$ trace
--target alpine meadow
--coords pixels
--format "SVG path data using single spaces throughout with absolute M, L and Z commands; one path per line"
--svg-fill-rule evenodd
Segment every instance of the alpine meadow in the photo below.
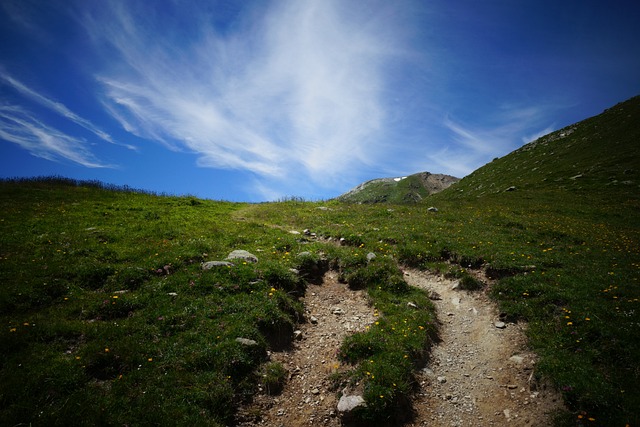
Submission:
M 526 326 L 527 346 L 538 356 L 530 381 L 549 384 L 562 395 L 565 409 L 553 415 L 557 426 L 640 426 L 640 97 L 634 97 L 595 116 L 542 137 L 486 165 L 434 195 L 416 190 L 419 180 L 409 180 L 395 187 L 403 194 L 376 194 L 374 185 L 350 203 L 339 198 L 314 203 L 295 198 L 269 203 L 249 204 L 154 194 L 126 187 L 55 177 L 2 180 L 0 186 L 0 425 L 195 425 L 220 426 L 241 424 L 239 415 L 259 393 L 277 396 L 293 375 L 272 354 L 294 350 L 298 326 L 312 322 L 304 298 L 306 290 L 330 271 L 349 289 L 364 291 L 376 321 L 346 337 L 334 352 L 340 365 L 326 374 L 330 394 L 340 397 L 346 389 L 360 389 L 364 404 L 342 421 L 347 425 L 400 425 L 409 422 L 398 415 L 399 408 L 411 412 L 419 371 L 430 364 L 430 350 L 438 341 L 443 313 L 437 313 L 427 291 L 408 285 L 402 271 L 411 268 L 458 280 L 466 292 L 485 293 L 498 305 L 502 322 Z

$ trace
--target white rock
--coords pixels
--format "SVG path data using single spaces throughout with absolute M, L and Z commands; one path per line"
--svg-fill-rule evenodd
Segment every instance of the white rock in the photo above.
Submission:
M 524 357 L 516 355 L 515 355 L 511 357 L 510 356 L 509 360 L 517 364 L 522 364 L 524 361 Z
M 352 412 L 355 409 L 362 406 L 366 406 L 366 403 L 363 397 L 359 395 L 343 395 L 340 399 L 338 403 L 337 408 L 338 412 L 344 414 Z
M 427 367 L 426 367 L 422 369 L 423 373 L 429 377 L 434 377 L 435 375 L 434 371 L 431 369 Z
M 238 337 L 237 339 L 236 337 L 236 342 L 246 346 L 255 346 L 259 344 L 256 341 L 249 339 Z

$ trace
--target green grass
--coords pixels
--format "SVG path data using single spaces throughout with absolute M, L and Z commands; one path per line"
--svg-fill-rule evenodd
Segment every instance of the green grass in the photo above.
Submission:
M 314 242 L 287 232 L 294 225 L 259 219 L 251 215 L 272 207 L 291 218 L 315 205 L 296 201 L 261 206 L 152 195 L 57 179 L 37 179 L 0 183 L 0 281 L 0 319 L 4 325 L 0 333 L 0 425 L 31 423 L 43 425 L 77 424 L 79 415 L 85 424 L 165 424 L 169 419 L 180 424 L 209 425 L 231 425 L 238 405 L 248 402 L 261 384 L 272 395 L 282 388 L 285 376 L 282 367 L 267 360 L 267 351 L 288 348 L 296 324 L 303 321 L 303 307 L 298 297 L 303 296 L 307 281 L 315 282 L 331 266 L 354 288 L 371 288 L 371 298 L 385 322 L 407 315 L 406 299 L 420 301 L 420 292 L 408 288 L 392 259 L 383 257 L 369 262 L 361 248 Z M 241 262 L 204 271 L 201 266 L 204 261 L 224 259 L 233 249 L 245 249 L 259 256 L 259 263 Z M 411 343 L 402 344 L 412 355 L 428 350 L 427 331 L 416 327 Z M 433 316 L 426 303 L 418 322 Z M 414 368 L 408 364 L 401 374 L 407 382 Z M 253 340 L 257 344 L 248 346 L 237 341 L 237 337 Z M 357 361 L 352 361 L 354 372 L 359 373 Z M 355 233 L 349 242 L 358 243 Z M 390 346 L 385 357 L 395 352 Z
M 80 414 L 85 424 L 152 424 L 175 420 L 181 424 L 226 425 L 234 418 L 233 400 L 249 398 L 254 392 L 255 377 L 266 356 L 266 349 L 278 343 L 301 317 L 302 307 L 295 297 L 305 285 L 287 269 L 296 263 L 289 254 L 273 244 L 286 235 L 282 231 L 233 218 L 241 204 L 201 201 L 190 198 L 163 197 L 123 191 L 108 191 L 95 186 L 78 186 L 63 182 L 1 183 L 0 310 L 3 327 L 0 331 L 0 374 L 3 386 L 0 391 L 0 424 L 36 423 L 43 425 L 75 424 Z M 232 249 L 247 249 L 259 255 L 260 263 L 202 271 L 201 261 L 223 259 Z M 256 347 L 246 347 L 235 341 L 239 337 L 256 340 Z
M 600 425 L 637 425 L 640 402 L 640 327 L 640 225 L 637 221 L 640 203 L 636 194 L 608 194 L 541 189 L 537 192 L 512 192 L 467 199 L 449 196 L 445 193 L 429 200 L 429 205 L 436 204 L 440 212 L 429 212 L 426 205 L 347 205 L 331 202 L 324 203 L 328 210 L 318 210 L 318 204 L 298 205 L 295 210 L 285 210 L 275 204 L 249 208 L 255 218 L 271 218 L 278 224 L 311 229 L 325 237 L 336 240 L 345 237 L 359 244 L 350 248 L 354 257 L 344 259 L 362 263 L 369 251 L 414 267 L 436 270 L 463 279 L 469 276 L 469 269 L 483 268 L 499 281 L 491 293 L 511 321 L 529 321 L 529 344 L 541 356 L 535 375 L 547 377 L 564 395 L 573 416 L 595 417 Z M 388 326 L 383 331 L 374 330 L 348 339 L 343 347 L 346 361 L 361 361 L 356 374 L 365 379 L 370 367 L 357 358 L 373 355 L 387 361 L 384 349 L 375 348 L 384 338 L 391 339 Z M 347 261 L 343 267 L 347 280 L 353 279 L 358 287 L 380 273 L 374 269 L 348 274 L 351 264 Z M 381 412 L 389 416 L 390 407 L 383 406 Z M 378 395 L 395 396 L 388 389 Z M 469 278 L 469 288 L 479 287 Z M 397 348 L 406 348 L 406 344 L 393 344 Z M 403 366 L 395 359 L 393 366 Z

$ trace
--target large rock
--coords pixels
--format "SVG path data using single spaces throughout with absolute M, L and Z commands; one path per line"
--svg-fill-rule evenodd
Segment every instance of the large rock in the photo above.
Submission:
M 258 258 L 256 256 L 249 252 L 245 250 L 235 250 L 230 253 L 226 259 L 229 260 L 238 259 L 249 262 L 256 263 L 258 262 Z
M 337 408 L 338 412 L 344 417 L 348 417 L 355 409 L 366 406 L 366 403 L 363 397 L 359 395 L 350 395 L 344 394 L 340 399 L 338 403 Z

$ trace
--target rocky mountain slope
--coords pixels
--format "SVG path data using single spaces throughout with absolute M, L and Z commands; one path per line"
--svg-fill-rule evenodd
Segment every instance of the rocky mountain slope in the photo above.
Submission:
M 432 194 L 438 193 L 459 181 L 459 178 L 442 174 L 433 174 L 429 172 L 422 172 L 407 176 L 392 178 L 383 178 L 371 180 L 363 183 L 338 197 L 336 199 L 343 202 L 362 203 L 379 203 L 383 202 L 394 203 L 415 203 Z

